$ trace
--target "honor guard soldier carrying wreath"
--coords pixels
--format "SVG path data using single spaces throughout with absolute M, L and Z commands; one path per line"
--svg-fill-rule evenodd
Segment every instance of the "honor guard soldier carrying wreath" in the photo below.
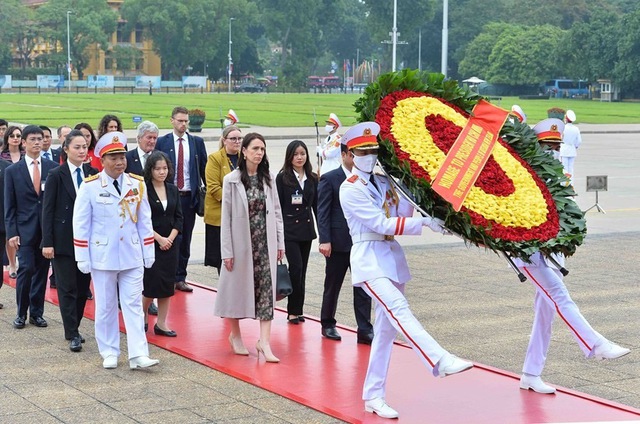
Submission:
M 143 267 L 150 268 L 155 261 L 154 238 L 150 209 L 143 178 L 132 174 L 124 173 L 126 165 L 125 152 L 126 136 L 119 132 L 111 132 L 104 135 L 97 143 L 94 152 L 102 161 L 103 171 L 86 179 L 78 191 L 73 217 L 73 232 L 75 256 L 80 271 L 92 274 L 95 296 L 95 335 L 103 362 L 103 368 L 116 369 L 120 350 L 117 289 L 119 289 L 120 302 L 127 334 L 130 369 L 149 367 L 158 364 L 158 360 L 150 359 L 144 327 L 144 316 L 142 307 Z
M 351 269 L 353 285 L 362 287 L 375 303 L 374 336 L 363 391 L 366 411 L 374 413 L 384 418 L 397 418 L 399 413 L 385 403 L 385 386 L 393 343 L 399 331 L 433 375 L 443 377 L 464 371 L 472 367 L 472 363 L 459 359 L 440 346 L 422 326 L 412 313 L 404 294 L 405 283 L 411 278 L 408 265 L 400 244 L 394 239 L 395 235 L 421 235 L 423 226 L 427 226 L 436 232 L 446 233 L 441 220 L 429 217 L 412 217 L 414 210 L 407 200 L 399 197 L 389 181 L 385 177 L 372 174 L 377 158 L 379 125 L 374 122 L 364 122 L 353 127 L 345 133 L 340 141 L 348 147 L 354 163 L 352 174 L 340 187 L 340 200 L 353 242 L 351 253 Z
M 330 113 L 329 119 L 326 120 L 325 131 L 329 134 L 317 149 L 317 153 L 323 162 L 320 170 L 320 175 L 322 175 L 341 166 L 340 134 L 338 134 L 338 130 L 341 126 L 341 123 L 336 114 Z

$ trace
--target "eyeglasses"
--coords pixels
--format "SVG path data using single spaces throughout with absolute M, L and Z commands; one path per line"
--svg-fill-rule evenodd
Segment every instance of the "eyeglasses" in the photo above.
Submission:
M 227 137 L 226 139 L 234 142 L 238 142 L 242 140 L 242 137 Z

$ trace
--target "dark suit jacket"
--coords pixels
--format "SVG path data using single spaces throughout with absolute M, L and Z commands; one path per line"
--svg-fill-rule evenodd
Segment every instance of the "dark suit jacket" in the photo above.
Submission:
M 12 164 L 5 160 L 0 159 L 0 211 L 2 218 L 0 221 L 0 232 L 3 238 L 6 231 L 5 227 L 4 216 L 4 184 L 5 174 L 6 168 Z
M 284 228 L 284 237 L 286 241 L 308 241 L 316 238 L 316 234 L 313 215 L 317 215 L 317 179 L 313 176 L 306 179 L 303 190 L 299 184 L 292 186 L 285 183 L 283 179 L 285 173 L 281 172 L 276 177 L 276 182 L 282 213 Z M 292 205 L 292 197 L 296 192 L 303 195 L 302 204 Z
M 146 183 L 149 202 L 152 214 L 152 223 L 154 231 L 164 237 L 168 237 L 172 230 L 175 229 L 182 233 L 183 221 L 182 209 L 177 187 L 171 183 L 165 182 L 165 187 L 167 198 L 167 206 L 166 211 L 162 206 L 157 194 L 151 182 Z
M 74 205 L 76 197 L 76 191 L 74 187 L 75 174 L 72 178 L 69 167 L 66 162 L 60 166 L 50 171 L 46 181 L 43 206 L 42 227 L 42 247 L 53 247 L 56 254 L 75 257 L 74 253 L 72 220 Z M 88 164 L 83 164 L 82 167 L 85 177 L 99 173 L 97 169 L 93 168 Z
M 50 150 L 51 156 L 51 160 L 57 163 L 60 163 L 60 154 L 61 148 L 51 148 Z
M 143 176 L 144 171 L 142 165 L 141 161 L 139 156 L 137 147 L 127 152 L 125 155 L 127 161 L 127 165 L 125 171 L 127 173 L 131 173 Z
M 45 190 L 41 190 L 39 196 L 35 190 L 24 158 L 9 166 L 5 172 L 5 190 L 4 194 L 5 204 L 5 217 L 6 235 L 7 239 L 20 235 L 20 244 L 39 248 L 41 240 L 41 223 L 43 198 Z M 41 183 L 45 183 L 48 175 L 51 170 L 59 165 L 54 162 L 41 157 Z
M 189 143 L 189 165 L 191 196 L 191 205 L 195 210 L 199 203 L 198 191 L 200 186 L 206 185 L 205 170 L 207 159 L 206 149 L 202 138 L 185 133 Z M 157 139 L 156 150 L 160 150 L 168 155 L 171 162 L 176 170 L 176 160 L 177 152 L 175 151 L 173 133 L 172 132 Z
M 318 187 L 318 212 L 317 217 L 318 221 L 319 243 L 332 243 L 332 250 L 340 252 L 349 252 L 352 245 L 352 241 L 347 223 L 341 206 L 339 197 L 340 187 L 346 176 L 342 167 L 340 167 L 324 174 L 321 176 Z

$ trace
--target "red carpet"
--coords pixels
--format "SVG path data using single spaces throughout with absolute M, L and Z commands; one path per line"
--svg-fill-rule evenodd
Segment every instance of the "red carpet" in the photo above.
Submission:
M 168 325 L 179 333 L 177 338 L 158 337 L 150 330 L 148 334 L 149 342 L 207 366 L 345 421 L 356 423 L 390 422 L 364 412 L 361 397 L 363 381 L 370 347 L 357 344 L 354 330 L 341 327 L 342 343 L 323 339 L 320 334 L 320 323 L 312 318 L 300 325 L 289 325 L 286 321 L 286 311 L 277 310 L 272 329 L 272 351 L 282 361 L 278 364 L 265 363 L 264 358 L 256 359 L 255 343 L 259 334 L 258 321 L 244 320 L 241 324 L 244 340 L 251 353 L 249 357 L 233 355 L 227 339 L 229 332 L 222 319 L 213 316 L 213 307 L 216 294 L 213 289 L 194 284 L 193 294 L 178 292 L 172 299 Z M 640 420 L 640 410 L 559 387 L 556 395 L 542 395 L 518 389 L 518 375 L 479 364 L 467 372 L 442 379 L 432 377 L 409 347 L 398 344 L 394 349 L 389 375 L 387 400 L 400 414 L 400 421 L 408 423 L 525 423 L 623 421 Z M 85 315 L 92 319 L 94 315 L 94 302 L 88 301 Z M 47 300 L 57 305 L 57 292 L 48 289 Z M 154 317 L 150 317 L 150 329 L 154 323 Z

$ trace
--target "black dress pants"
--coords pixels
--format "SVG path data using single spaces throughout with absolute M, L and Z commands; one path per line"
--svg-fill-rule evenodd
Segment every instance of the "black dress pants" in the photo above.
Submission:
M 65 339 L 69 340 L 79 335 L 78 329 L 83 316 L 87 299 L 86 295 L 90 285 L 91 275 L 82 273 L 78 270 L 76 260 L 71 256 L 56 254 L 53 260 L 53 266 L 57 276 L 57 290 L 61 314 L 65 335 Z
M 303 311 L 305 296 L 305 286 L 307 267 L 312 241 L 285 241 L 285 249 L 293 291 L 288 297 L 287 311 L 289 315 L 294 315 L 298 316 L 303 315 Z

